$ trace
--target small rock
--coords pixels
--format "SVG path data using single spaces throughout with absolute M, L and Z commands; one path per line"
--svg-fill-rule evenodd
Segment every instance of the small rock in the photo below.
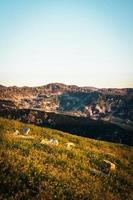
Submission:
M 58 145 L 59 143 L 57 139 L 51 139 L 53 138 L 49 139 L 41 139 L 43 140 L 39 143 L 44 144 L 49 144 L 47 145 L 51 144 Z
M 22 127 L 21 132 L 23 135 L 28 135 L 30 131 L 30 128 L 23 128 Z
M 103 162 L 107 164 L 107 169 L 108 167 L 109 172 L 115 172 L 116 170 L 116 165 L 108 160 L 103 160 Z
M 75 147 L 75 144 L 71 142 L 67 142 L 69 143 L 66 143 L 67 148 Z

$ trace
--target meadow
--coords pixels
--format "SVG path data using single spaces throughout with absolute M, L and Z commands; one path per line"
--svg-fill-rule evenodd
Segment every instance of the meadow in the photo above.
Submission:
M 55 200 L 53 199 L 63 200 L 133 200 L 133 189 L 132 185 L 133 179 L 133 147 L 127 145 L 110 143 L 77 136 L 64 132 L 48 128 L 43 128 L 41 127 L 3 118 L 0 118 L 0 200 L 25 200 L 29 199 L 34 200 L 38 199 L 41 200 Z M 17 136 L 13 133 L 17 130 L 21 130 L 24 126 L 30 128 L 30 134 L 24 137 Z M 105 159 L 115 164 L 116 168 L 114 172 L 105 169 L 104 160 Z M 58 145 L 50 144 L 41 144 L 42 140 L 51 138 L 58 140 Z M 66 144 L 70 142 L 75 145 L 69 148 L 68 148 Z

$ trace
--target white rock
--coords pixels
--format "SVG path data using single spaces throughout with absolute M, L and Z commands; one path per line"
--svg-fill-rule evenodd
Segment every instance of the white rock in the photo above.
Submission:
M 116 165 L 113 163 L 107 160 L 103 160 L 105 163 L 109 165 L 109 169 L 111 173 L 112 172 L 116 171 Z
M 66 143 L 67 148 L 75 147 L 75 144 L 71 142 L 67 142 L 69 143 Z
M 42 139 L 40 143 L 43 144 L 47 144 L 48 145 L 53 144 L 54 145 L 58 145 L 59 143 L 57 139 L 51 139 L 53 138 L 49 139 Z

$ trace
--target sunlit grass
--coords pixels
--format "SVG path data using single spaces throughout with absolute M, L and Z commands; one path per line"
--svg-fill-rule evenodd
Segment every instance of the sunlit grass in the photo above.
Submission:
M 0 180 L 1 190 L 0 199 L 47 199 L 60 199 L 58 200 L 67 199 L 80 199 L 97 200 L 101 199 L 110 200 L 129 200 L 133 198 L 131 187 L 133 171 L 133 148 L 125 145 L 115 144 L 74 136 L 60 131 L 25 124 L 12 120 L 0 118 L 0 143 L 1 141 L 0 154 L 1 158 L 0 165 Z M 23 128 L 21 127 L 29 127 L 31 130 L 29 135 L 35 137 L 32 139 L 16 138 L 13 134 L 15 130 Z M 105 173 L 102 171 L 104 158 L 113 162 L 116 166 L 116 171 L 113 173 Z M 40 143 L 42 139 L 47 139 L 49 138 L 54 138 L 58 140 L 59 144 L 58 146 L 52 145 L 44 145 Z M 65 146 L 67 142 L 73 142 L 76 146 L 69 149 Z

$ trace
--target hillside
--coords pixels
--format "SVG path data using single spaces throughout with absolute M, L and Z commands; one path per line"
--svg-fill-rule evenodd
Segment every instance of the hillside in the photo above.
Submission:
M 1 117 L 5 117 L 10 119 L 14 119 L 25 123 L 30 123 L 38 125 L 43 127 L 47 127 L 64 131 L 68 132 L 72 134 L 82 136 L 99 140 L 107 141 L 111 142 L 124 144 L 131 145 L 133 146 L 133 127 L 128 125 L 129 124 L 123 125 L 125 124 L 115 124 L 107 121 L 99 120 L 94 120 L 87 117 L 83 117 L 70 115 L 65 113 L 44 112 L 44 111 L 28 109 L 15 109 L 11 108 L 13 109 L 1 109 L 0 115 Z
M 52 200 L 56 199 L 60 200 L 64 199 L 71 200 L 116 200 L 132 200 L 133 198 L 132 186 L 133 174 L 133 147 L 128 146 L 126 145 L 104 142 L 72 135 L 64 132 L 47 128 L 43 128 L 33 125 L 25 124 L 17 121 L 0 118 L 0 157 L 1 155 L 0 164 L 0 199 L 3 200 L 10 199 L 17 200 L 21 199 L 44 200 Z M 22 135 L 21 130 L 26 127 L 31 129 L 28 135 Z M 110 161 L 115 168 L 111 169 L 106 163 Z M 50 139 L 53 139 L 57 141 L 53 144 Z
M 17 86 L 10 87 L 0 86 L 0 116 L 5 117 L 11 119 L 15 119 L 27 123 L 33 123 L 41 126 L 45 126 L 67 132 L 95 139 L 131 145 L 133 145 L 133 136 L 132 138 L 133 130 L 133 89 L 129 88 L 120 89 L 114 88 L 108 88 L 80 87 L 73 85 L 67 85 L 60 83 L 52 83 L 47 85 L 36 87 L 15 87 Z
M 15 87 L 17 86 L 10 87 L 0 86 L 0 109 L 8 109 L 12 108 L 19 109 L 30 109 L 41 110 L 47 112 L 51 112 L 66 113 L 70 115 L 81 116 L 87 117 L 96 120 L 100 120 L 98 119 L 114 122 L 129 124 L 133 125 L 133 89 L 129 88 L 121 89 L 117 89 L 107 88 L 109 89 L 101 88 L 102 89 L 91 87 L 80 87 L 72 85 L 67 85 L 59 83 L 52 83 L 47 85 L 38 87 Z

